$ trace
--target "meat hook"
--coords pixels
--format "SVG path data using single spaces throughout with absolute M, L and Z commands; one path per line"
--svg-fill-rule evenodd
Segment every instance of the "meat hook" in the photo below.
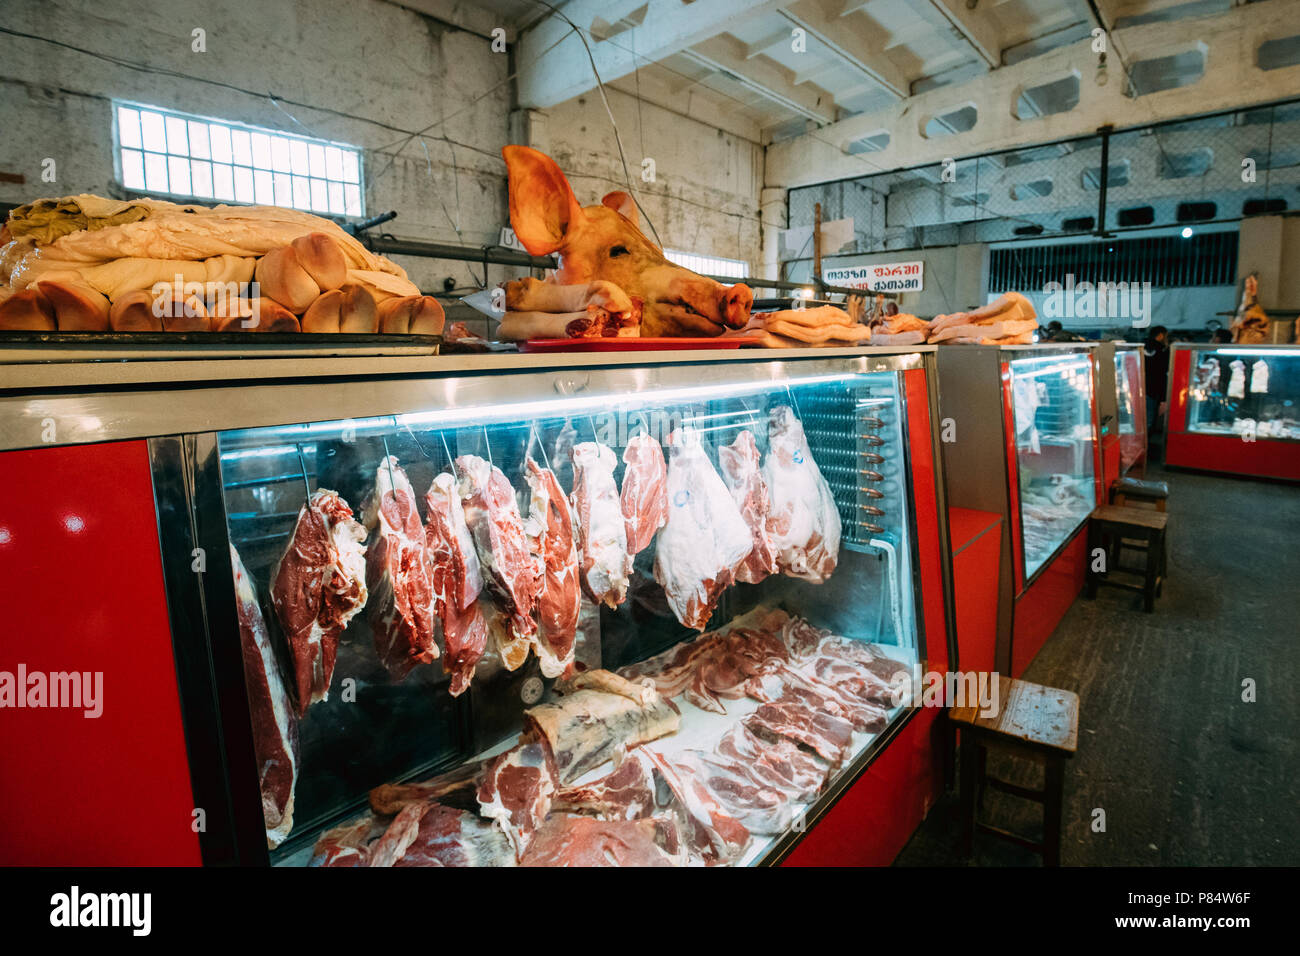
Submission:
M 295 445 L 301 468 L 308 501 L 311 499 L 311 494 L 310 484 L 303 454 L 301 443 L 295 443 Z

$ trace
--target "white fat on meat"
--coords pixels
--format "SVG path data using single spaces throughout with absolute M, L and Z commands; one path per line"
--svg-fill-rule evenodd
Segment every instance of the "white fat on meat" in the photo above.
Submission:
M 670 606 L 683 625 L 703 631 L 724 589 L 734 582 L 737 566 L 748 556 L 753 546 L 752 534 L 732 496 L 705 453 L 697 432 L 688 428 L 675 429 L 669 440 L 671 458 L 668 473 L 669 516 L 655 549 L 654 576 L 665 591 Z
M 633 557 L 649 546 L 655 534 L 667 521 L 667 468 L 661 447 L 652 436 L 644 433 L 631 437 L 622 455 L 625 467 L 621 492 L 621 505 L 625 523 L 628 555 Z
M 537 625 L 532 616 L 541 586 L 536 562 L 528 547 L 524 526 L 513 487 L 499 468 L 476 456 L 466 455 L 455 460 L 460 477 L 459 487 L 467 523 L 476 546 L 483 573 L 485 591 L 490 592 L 496 615 L 491 614 L 484 599 L 483 611 L 508 670 L 513 670 L 523 663 L 536 635 Z
M 784 793 L 791 800 L 797 802 L 809 802 L 819 793 L 831 769 L 828 763 L 791 741 L 785 739 L 763 740 L 741 723 L 733 726 L 718 742 L 716 750 L 721 757 L 745 763 L 752 775 L 767 785 Z
M 768 529 L 777 552 L 778 565 L 784 574 L 814 582 L 825 581 L 836 568 L 841 537 L 841 519 L 830 488 L 813 458 L 801 424 L 789 406 L 776 406 L 771 410 L 769 425 L 769 450 L 763 465 L 763 475 L 771 496 Z
M 549 812 L 558 787 L 556 764 L 549 745 L 545 739 L 526 739 L 489 761 L 484 768 L 477 795 L 481 815 L 496 822 L 511 843 L 517 859 L 522 858 Z
M 615 608 L 625 600 L 632 563 L 628 551 L 626 529 L 619 493 L 613 476 L 618 460 L 613 450 L 600 442 L 585 442 L 575 445 L 573 452 L 574 483 L 571 498 L 576 526 L 582 585 L 594 602 Z
M 754 778 L 743 761 L 724 758 L 716 754 L 688 750 L 668 758 L 679 775 L 692 777 L 700 785 L 707 789 L 728 814 L 743 825 L 751 834 L 770 835 L 785 833 L 792 821 L 792 806 L 783 793 Z
M 719 447 L 719 463 L 724 480 L 751 531 L 752 539 L 752 550 L 737 569 L 736 577 L 739 582 L 757 583 L 778 570 L 775 548 L 768 530 L 768 518 L 771 508 L 770 495 L 762 475 L 759 452 L 753 434 L 747 429 L 740 431 L 731 445 Z
M 544 677 L 559 677 L 573 665 L 581 600 L 578 557 L 570 508 L 554 473 L 529 458 L 526 463 L 526 479 L 530 492 L 529 515 L 525 527 L 529 548 L 536 560 L 541 587 L 537 604 L 538 616 L 538 631 L 533 644 Z
M 248 694 L 254 746 L 268 847 L 274 849 L 280 845 L 292 829 L 298 753 L 298 734 L 297 719 L 286 687 L 282 679 L 253 583 L 235 548 L 230 546 L 245 678 Z
M 450 676 L 450 693 L 455 697 L 468 688 L 476 667 L 485 650 L 488 634 L 478 599 L 483 586 L 482 571 L 474 544 L 467 525 L 455 479 L 451 474 L 441 473 L 435 477 L 425 498 L 427 515 L 425 544 L 433 591 L 435 610 L 442 623 L 445 651 L 442 661 L 444 671 Z

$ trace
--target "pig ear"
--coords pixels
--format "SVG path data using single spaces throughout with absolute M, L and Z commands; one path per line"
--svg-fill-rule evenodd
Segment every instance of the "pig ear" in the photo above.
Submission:
M 639 227 L 639 216 L 636 204 L 632 196 L 625 192 L 615 191 L 604 196 L 601 201 L 603 205 L 619 213 L 629 220 L 632 224 Z
M 566 233 L 581 221 L 584 215 L 563 173 L 551 158 L 530 147 L 511 145 L 503 148 L 502 153 L 507 166 L 510 220 L 515 234 L 529 253 L 538 256 L 550 255 L 561 248 Z

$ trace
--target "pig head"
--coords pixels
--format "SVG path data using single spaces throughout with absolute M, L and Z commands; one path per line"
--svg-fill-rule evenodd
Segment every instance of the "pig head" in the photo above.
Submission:
M 631 196 L 623 192 L 609 192 L 599 205 L 580 206 L 563 172 L 551 158 L 533 148 L 511 145 L 502 150 L 508 171 L 510 219 L 514 232 L 529 254 L 540 256 L 558 254 L 560 264 L 553 281 L 562 284 L 584 284 L 598 279 L 612 282 L 629 295 L 643 300 L 642 336 L 717 336 L 729 327 L 742 327 L 748 320 L 753 299 L 752 291 L 744 284 L 726 286 L 673 263 L 640 231 L 638 211 Z

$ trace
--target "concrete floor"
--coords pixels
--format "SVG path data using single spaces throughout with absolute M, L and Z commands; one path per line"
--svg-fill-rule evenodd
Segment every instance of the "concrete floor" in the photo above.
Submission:
M 1104 587 L 1093 602 L 1080 596 L 1023 677 L 1031 681 L 1076 691 L 1081 699 L 1079 750 L 1066 769 L 1061 863 L 1068 866 L 1300 865 L 1300 611 L 1300 489 L 1281 484 L 1164 471 L 1154 466 L 1147 475 L 1170 482 L 1169 579 L 1152 615 L 1143 614 L 1138 594 Z M 897 865 L 1041 866 L 1038 855 L 987 835 L 977 834 L 973 858 L 960 857 L 955 791 L 938 804 L 900 855 Z M 981 819 L 1036 837 L 1041 835 L 1041 806 L 990 789 Z M 1035 764 L 990 756 L 988 772 L 1023 785 L 1041 787 L 1042 770 Z M 1255 680 L 1256 703 L 1242 702 L 1243 679 Z M 1095 809 L 1105 811 L 1105 833 L 1092 830 Z

